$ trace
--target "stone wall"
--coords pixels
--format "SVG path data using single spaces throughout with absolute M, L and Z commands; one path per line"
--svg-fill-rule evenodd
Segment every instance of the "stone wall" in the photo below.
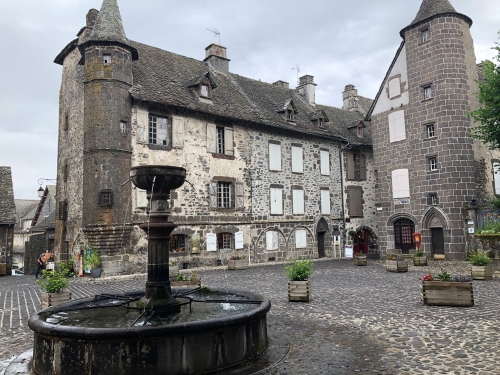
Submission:
M 0 224 L 0 263 L 6 263 L 6 271 L 7 275 L 10 275 L 12 270 L 12 254 L 13 250 L 14 228 L 14 224 Z
M 35 275 L 37 265 L 36 265 L 38 257 L 49 249 L 49 245 L 47 237 L 45 233 L 41 233 L 39 234 L 31 235 L 26 243 L 25 253 L 24 258 L 24 274 L 29 275 Z

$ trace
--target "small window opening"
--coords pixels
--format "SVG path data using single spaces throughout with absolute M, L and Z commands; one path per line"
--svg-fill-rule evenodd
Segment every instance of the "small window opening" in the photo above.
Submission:
M 319 127 L 324 127 L 324 118 L 320 118 L 319 117 L 318 122 Z
M 69 128 L 69 116 L 65 116 L 64 123 L 64 129 L 66 132 Z
M 421 31 L 422 41 L 424 43 L 428 41 L 429 41 L 429 35 L 430 37 L 429 30 L 430 29 L 425 29 Z
M 127 132 L 127 123 L 122 121 L 121 123 L 120 121 L 120 133 L 122 134 L 126 134 Z
M 107 65 L 111 64 L 111 55 L 103 55 L 103 60 L 105 65 Z
M 102 207 L 109 207 L 113 205 L 113 194 L 111 190 L 104 190 L 99 192 L 99 205 Z
M 286 113 L 287 115 L 287 120 L 290 121 L 294 121 L 294 114 L 292 109 L 287 109 Z
M 217 234 L 217 249 L 220 250 L 231 250 L 231 242 L 232 234 L 230 233 L 221 233 Z
M 363 138 L 364 136 L 363 127 L 362 125 L 358 125 L 357 130 L 357 137 Z
M 200 95 L 208 98 L 210 94 L 209 87 L 208 85 L 204 84 L 201 85 Z
M 427 125 L 427 136 L 428 138 L 432 138 L 435 137 L 435 128 L 434 124 L 429 124 L 431 125 Z
M 432 86 L 429 85 L 424 87 L 424 100 L 431 99 L 432 99 L 433 95 Z
M 216 128 L 217 134 L 217 146 L 216 153 L 220 154 L 224 154 L 225 150 L 225 139 L 224 134 L 225 132 L 224 127 L 218 127 Z
M 187 237 L 183 234 L 179 234 L 175 235 L 171 235 L 170 237 L 169 248 L 169 252 L 172 253 L 180 253 L 185 251 L 186 244 L 185 237 Z
M 437 159 L 436 157 L 432 157 L 430 158 L 429 159 L 429 165 L 430 171 L 437 171 Z

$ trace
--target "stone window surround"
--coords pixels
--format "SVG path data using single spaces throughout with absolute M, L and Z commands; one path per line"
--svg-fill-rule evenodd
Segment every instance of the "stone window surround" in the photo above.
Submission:
M 394 100 L 402 97 L 402 96 L 405 91 L 405 87 L 407 83 L 408 82 L 402 82 L 401 80 L 402 76 L 399 72 L 399 74 L 389 77 L 387 81 L 387 85 L 386 90 L 387 98 L 391 100 Z M 389 82 L 394 79 L 395 79 L 398 78 L 400 79 L 400 93 L 398 96 L 390 97 L 389 86 Z
M 221 176 L 214 176 L 211 180 L 210 182 L 228 182 L 231 184 L 230 189 L 231 203 L 231 207 L 229 208 L 210 207 L 211 212 L 212 211 L 221 212 L 233 212 L 237 211 L 236 206 L 236 194 L 235 190 L 236 178 Z
M 421 102 L 425 102 L 433 100 L 435 96 L 435 88 L 432 81 L 420 85 L 422 94 L 422 98 Z M 431 88 L 431 97 L 429 98 L 425 98 L 425 92 L 426 88 Z
M 420 39 L 419 45 L 422 45 L 427 43 L 430 42 L 431 38 L 431 29 L 429 24 L 427 24 L 422 26 L 418 29 L 419 37 L 419 41 Z M 423 39 L 423 35 L 424 31 L 426 31 L 428 32 L 427 39 L 425 42 Z
M 434 206 L 440 205 L 439 204 L 438 193 L 436 192 L 431 192 L 427 194 L 427 205 Z M 433 202 L 433 197 L 435 198 L 435 202 Z

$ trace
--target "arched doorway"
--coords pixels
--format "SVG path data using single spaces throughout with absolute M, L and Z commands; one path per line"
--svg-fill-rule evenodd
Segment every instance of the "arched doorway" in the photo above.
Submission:
M 395 248 L 401 250 L 402 254 L 409 254 L 409 249 L 415 249 L 415 246 L 413 242 L 412 235 L 415 231 L 415 225 L 411 220 L 407 219 L 399 219 L 394 224 L 394 230 Z
M 364 254 L 368 254 L 368 252 L 369 246 L 373 246 L 374 244 L 374 239 L 372 235 L 369 230 L 364 229 L 358 230 L 354 237 L 354 248 L 353 246 L 354 254 L 358 252 Z
M 316 233 L 317 231 L 317 239 L 318 253 L 318 257 L 321 258 L 325 257 L 325 234 L 328 230 L 328 225 L 325 219 L 321 218 L 318 223 Z
M 430 228 L 431 233 L 432 253 L 434 257 L 439 258 L 444 257 L 445 253 L 444 248 L 444 235 L 443 226 L 440 219 L 435 216 L 430 220 L 429 230 Z

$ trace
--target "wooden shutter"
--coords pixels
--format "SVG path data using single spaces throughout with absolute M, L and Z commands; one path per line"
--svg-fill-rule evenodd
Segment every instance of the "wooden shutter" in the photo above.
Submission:
M 351 180 L 355 178 L 355 158 L 354 153 L 350 152 L 348 152 L 347 154 L 346 152 L 347 162 L 347 179 Z
M 292 172 L 297 173 L 303 173 L 303 151 L 302 147 L 298 147 L 292 146 Z
M 235 236 L 235 249 L 242 249 L 244 248 L 243 237 L 243 232 L 241 231 L 237 232 L 236 232 L 234 236 Z
M 360 154 L 360 179 L 362 180 L 366 180 L 366 158 L 365 154 Z
M 500 163 L 496 162 L 494 163 L 493 164 L 494 183 L 495 193 L 496 195 L 500 195 Z
M 293 206 L 293 214 L 296 215 L 304 214 L 304 191 L 302 190 L 293 190 L 292 192 Z
M 390 142 L 394 142 L 406 139 L 405 126 L 404 110 L 400 110 L 392 113 L 388 115 L 389 120 L 389 124 Z
M 267 231 L 266 234 L 266 250 L 276 250 L 279 248 L 278 233 L 274 231 Z
M 172 116 L 172 147 L 175 148 L 183 148 L 184 144 L 184 120 L 183 118 L 174 116 L 173 118 Z
M 224 131 L 224 154 L 228 156 L 234 156 L 233 137 L 233 129 L 225 126 Z
M 215 233 L 207 233 L 206 236 L 206 251 L 216 251 L 217 249 L 217 237 Z
M 307 246 L 307 240 L 306 231 L 304 230 L 297 230 L 296 232 L 295 230 L 296 248 L 306 248 Z
M 389 96 L 391 99 L 401 94 L 400 79 L 401 78 L 395 78 L 389 81 Z
M 271 188 L 270 194 L 271 204 L 271 214 L 277 214 L 282 215 L 283 213 L 282 193 L 282 189 L 278 188 Z
M 244 184 L 240 182 L 236 182 L 238 183 L 235 183 L 235 208 L 238 209 L 244 209 Z
M 136 139 L 137 143 L 146 143 L 146 145 L 149 141 L 148 137 L 149 125 L 149 112 L 141 109 L 137 109 L 137 120 Z
M 210 207 L 213 208 L 217 208 L 217 189 L 218 185 L 217 181 L 211 181 L 209 185 L 209 189 Z
M 282 170 L 281 161 L 281 146 L 282 145 L 278 144 L 269 143 L 269 170 L 277 171 L 281 171 Z
M 356 217 L 363 216 L 362 204 L 361 195 L 362 191 L 357 189 L 351 189 L 353 190 L 348 190 L 348 196 L 349 200 L 348 205 L 349 215 L 352 217 Z
M 212 153 L 216 153 L 217 147 L 217 135 L 216 126 L 215 124 L 207 123 L 207 152 Z
M 140 207 L 143 208 L 143 207 L 147 207 L 148 203 L 147 196 L 147 191 L 145 190 L 140 189 L 136 188 L 136 207 Z
M 321 214 L 328 215 L 330 215 L 331 211 L 330 195 L 330 191 L 328 190 L 321 190 Z
M 330 175 L 330 167 L 329 152 L 327 151 L 320 151 L 320 161 L 321 175 Z
M 393 194 L 393 198 L 405 198 L 410 197 L 409 182 L 408 169 L 401 169 L 392 171 L 392 180 Z

